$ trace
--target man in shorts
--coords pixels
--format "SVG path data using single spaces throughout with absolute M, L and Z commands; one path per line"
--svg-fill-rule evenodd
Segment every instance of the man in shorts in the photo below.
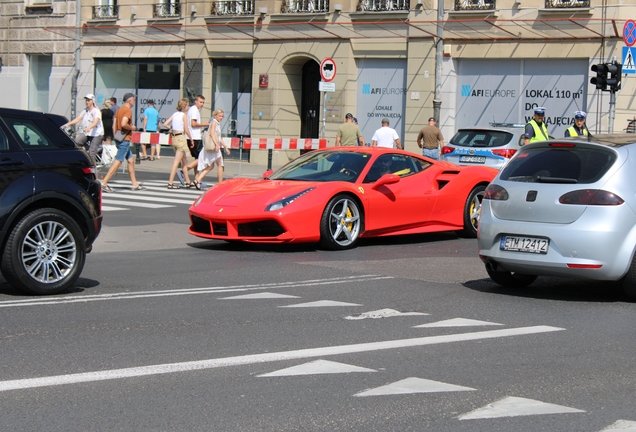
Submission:
M 199 155 L 203 147 L 202 134 L 202 128 L 208 127 L 210 123 L 201 123 L 201 118 L 200 111 L 204 104 L 205 100 L 204 96 L 200 95 L 197 95 L 192 106 L 189 109 L 187 115 L 187 126 L 193 139 L 194 144 L 191 143 L 189 148 L 190 153 L 194 160 L 187 165 L 188 170 L 193 169 L 195 178 L 198 172 L 197 168 Z
M 123 162 L 127 161 L 128 172 L 132 183 L 132 191 L 139 191 L 146 190 L 146 188 L 137 182 L 134 167 L 135 163 L 133 154 L 130 149 L 131 132 L 135 130 L 136 126 L 132 122 L 132 108 L 135 102 L 135 96 L 131 93 L 126 93 L 123 98 L 123 105 L 118 109 L 113 121 L 113 134 L 115 137 L 115 141 L 117 148 L 117 154 L 114 161 L 105 177 L 102 181 L 102 191 L 106 193 L 110 193 L 115 191 L 108 185 L 108 182 L 116 173 Z M 122 142 L 116 139 L 118 130 L 125 134 Z

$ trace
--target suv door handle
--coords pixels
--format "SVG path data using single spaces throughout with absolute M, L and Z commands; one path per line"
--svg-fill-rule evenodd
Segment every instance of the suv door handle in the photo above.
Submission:
M 13 160 L 9 158 L 2 158 L 4 159 L 0 160 L 0 165 L 11 166 L 24 165 L 24 161 L 22 160 Z

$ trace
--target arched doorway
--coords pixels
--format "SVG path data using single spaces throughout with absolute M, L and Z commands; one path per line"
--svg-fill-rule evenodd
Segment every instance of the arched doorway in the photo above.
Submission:
M 301 110 L 300 114 L 301 118 L 301 138 L 319 138 L 320 106 L 320 94 L 319 89 L 320 75 L 319 64 L 313 60 L 309 60 L 302 66 L 302 80 L 301 87 L 302 91 L 301 102 Z

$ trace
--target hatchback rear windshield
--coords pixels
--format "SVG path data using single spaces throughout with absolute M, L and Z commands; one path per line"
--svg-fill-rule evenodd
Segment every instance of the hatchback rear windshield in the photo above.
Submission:
M 455 145 L 467 147 L 497 147 L 504 146 L 510 143 L 514 135 L 510 132 L 500 131 L 474 130 L 460 130 L 451 138 L 450 143 Z
M 500 180 L 537 183 L 572 183 L 583 184 L 596 182 L 606 173 L 616 160 L 616 153 L 600 148 L 582 148 L 578 147 L 558 148 L 543 148 L 525 148 L 505 167 L 500 176 Z

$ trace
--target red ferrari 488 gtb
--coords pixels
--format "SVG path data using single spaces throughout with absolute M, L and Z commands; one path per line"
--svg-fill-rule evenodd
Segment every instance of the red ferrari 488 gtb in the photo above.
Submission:
M 486 187 L 499 171 L 480 166 L 462 167 L 445 162 L 436 161 L 406 151 L 373 147 L 336 147 L 309 152 L 288 163 L 275 172 L 266 172 L 263 179 L 238 178 L 227 180 L 213 187 L 195 201 L 189 210 L 191 222 L 189 232 L 198 237 L 231 241 L 280 243 L 318 242 L 326 249 L 345 249 L 354 247 L 360 238 L 447 231 L 457 231 L 462 236 L 475 237 L 482 198 Z

